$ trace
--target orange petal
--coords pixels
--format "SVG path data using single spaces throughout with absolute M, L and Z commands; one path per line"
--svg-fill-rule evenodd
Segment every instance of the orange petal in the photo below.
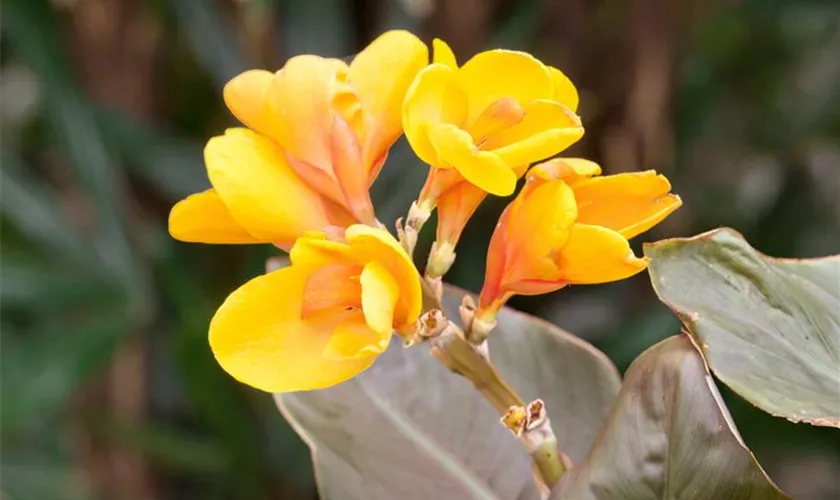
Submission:
M 455 245 L 459 239 L 467 223 L 487 195 L 486 191 L 463 180 L 455 187 L 446 191 L 438 200 L 437 204 L 438 220 L 436 241 L 445 242 Z
M 564 105 L 551 101 L 539 100 L 528 103 L 525 107 L 525 117 L 519 123 L 490 136 L 483 147 L 496 153 L 507 163 L 511 165 L 529 164 L 557 154 L 579 140 L 583 135 L 584 131 L 579 118 Z
M 401 109 L 406 93 L 418 72 L 428 64 L 428 50 L 425 44 L 413 34 L 402 30 L 395 30 L 383 33 L 358 54 L 353 60 L 349 68 L 350 81 L 356 88 L 362 105 L 366 123 L 363 150 L 364 163 L 369 171 L 378 159 L 382 157 L 402 132 Z
M 270 241 L 259 240 L 250 234 L 235 221 L 215 190 L 210 189 L 203 192 L 191 195 L 177 203 L 171 210 L 169 218 L 169 233 L 177 240 L 188 242 L 231 244 L 269 243 Z
M 440 123 L 444 123 L 461 126 L 466 116 L 467 108 L 467 97 L 457 83 L 456 73 L 447 66 L 440 64 L 432 64 L 420 72 L 407 92 L 402 111 L 402 122 L 406 137 L 418 157 L 429 165 L 443 166 L 428 136 L 430 128 Z
M 274 74 L 264 70 L 250 70 L 237 75 L 224 86 L 223 94 L 226 105 L 236 117 L 240 121 L 249 128 L 268 136 L 276 125 L 276 117 L 269 107 L 269 90 L 274 79 Z
M 349 126 L 341 117 L 336 117 L 332 123 L 331 144 L 331 150 L 334 175 L 343 196 L 343 203 L 353 215 L 357 221 L 371 225 L 376 222 L 373 205 L 370 197 L 368 180 L 359 143 Z
M 513 209 L 506 222 L 507 253 L 508 257 L 503 287 L 508 283 L 513 283 L 524 280 L 534 280 L 553 281 L 558 278 L 557 267 L 553 258 L 555 253 L 564 247 L 569 236 L 569 231 L 577 215 L 577 209 L 572 189 L 562 181 L 552 181 L 520 195 L 520 203 Z
M 476 186 L 492 194 L 500 196 L 506 196 L 511 194 L 516 186 L 517 177 L 511 167 L 507 164 L 495 153 L 478 150 L 473 143 L 470 134 L 452 125 L 441 124 L 429 129 L 429 138 L 441 161 L 445 164 L 453 166 L 466 179 Z
M 671 187 L 667 178 L 651 170 L 642 172 L 628 173 L 588 179 L 573 186 L 579 209 L 578 222 L 584 224 L 599 225 L 616 231 L 626 238 L 631 238 L 653 227 L 682 204 L 678 196 L 669 194 Z
M 319 229 L 327 225 L 340 225 L 349 223 L 352 219 L 346 212 L 328 202 L 315 192 L 293 172 L 282 153 L 273 142 L 265 137 L 246 129 L 231 129 L 225 135 L 212 138 L 205 147 L 205 160 L 210 181 L 235 221 L 261 241 L 270 241 L 282 244 L 290 244 L 306 230 Z
M 362 268 L 354 265 L 335 263 L 314 270 L 307 281 L 304 289 L 303 304 L 301 312 L 302 318 L 307 319 L 316 314 L 333 313 L 350 309 L 360 309 L 362 304 L 361 300 L 362 290 L 359 278 Z
M 578 158 L 555 158 L 536 165 L 528 171 L 527 182 L 538 181 L 548 181 L 557 179 L 561 179 L 571 186 L 575 186 L 579 182 L 591 177 L 596 176 L 601 174 L 601 169 L 598 164 L 589 160 Z
M 552 76 L 546 66 L 528 53 L 504 50 L 491 50 L 477 54 L 463 65 L 458 72 L 458 80 L 469 98 L 467 125 L 471 125 L 484 111 L 491 104 L 500 99 L 510 97 L 524 105 L 533 100 L 542 99 L 551 99 L 554 94 L 554 85 Z
M 255 278 L 232 293 L 216 313 L 210 325 L 209 340 L 215 357 L 224 370 L 238 380 L 263 391 L 277 393 L 319 389 L 329 387 L 350 379 L 370 366 L 376 357 L 335 359 L 326 357 L 324 352 L 331 338 L 336 325 L 330 322 L 313 322 L 300 319 L 304 287 L 310 271 L 292 266 Z
M 525 111 L 514 98 L 503 98 L 489 105 L 470 127 L 469 131 L 475 143 L 480 147 L 491 137 L 495 134 L 507 129 L 521 122 L 525 116 Z
M 644 270 L 648 259 L 635 257 L 626 238 L 617 232 L 604 227 L 581 224 L 574 224 L 570 231 L 567 243 L 556 257 L 562 279 L 572 284 L 597 284 L 621 280 L 634 275 Z

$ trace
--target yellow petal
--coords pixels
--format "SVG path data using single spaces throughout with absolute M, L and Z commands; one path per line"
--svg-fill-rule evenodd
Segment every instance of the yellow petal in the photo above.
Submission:
M 511 283 L 526 280 L 543 280 L 552 281 L 558 278 L 556 265 L 553 256 L 566 245 L 573 224 L 577 215 L 577 207 L 572 189 L 560 180 L 544 184 L 535 188 L 521 193 L 506 220 L 506 227 L 497 229 L 505 231 L 509 267 L 504 280 Z
M 338 325 L 332 335 L 323 352 L 325 358 L 336 360 L 373 359 L 386 350 L 389 344 L 392 334 L 390 330 L 384 333 L 373 331 L 365 322 L 364 316 L 358 315 Z
M 467 109 L 467 97 L 458 85 L 455 72 L 447 66 L 440 64 L 432 64 L 420 72 L 407 92 L 402 111 L 404 129 L 406 137 L 415 153 L 423 161 L 434 166 L 441 166 L 441 161 L 430 142 L 428 135 L 430 128 L 439 123 L 445 123 L 461 126 L 465 120 Z
M 394 326 L 398 328 L 414 323 L 419 316 L 422 303 L 422 295 L 420 285 L 420 276 L 411 259 L 393 236 L 383 230 L 357 224 L 347 228 L 345 236 L 351 248 L 349 254 L 365 263 L 377 262 L 386 268 L 398 285 L 400 290 L 398 302 L 394 310 Z
M 572 284 L 597 284 L 621 280 L 634 275 L 644 270 L 648 259 L 635 257 L 626 238 L 617 232 L 603 227 L 583 224 L 574 224 L 571 228 L 568 241 L 556 258 L 562 278 Z
M 353 262 L 350 256 L 350 247 L 346 243 L 328 240 L 323 232 L 317 232 L 313 231 L 304 233 L 300 238 L 296 240 L 290 251 L 290 260 L 294 266 L 316 268 L 338 263 L 348 263 Z
M 374 331 L 383 334 L 391 333 L 394 328 L 394 309 L 399 297 L 399 287 L 387 268 L 381 263 L 377 261 L 372 261 L 365 266 L 360 276 L 361 290 L 361 303 L 367 325 Z
M 548 181 L 558 179 L 564 180 L 568 185 L 573 186 L 578 182 L 594 176 L 600 175 L 601 169 L 598 164 L 589 160 L 578 158 L 555 158 L 536 165 L 529 170 L 527 178 L 529 182 L 536 180 Z
M 253 279 L 232 293 L 218 310 L 210 325 L 209 339 L 212 350 L 221 367 L 239 381 L 264 391 L 278 393 L 318 389 L 332 386 L 347 380 L 369 367 L 374 361 L 374 357 L 337 360 L 325 357 L 324 352 L 336 325 L 325 322 L 309 322 L 301 319 L 303 289 L 308 276 L 308 270 L 289 267 Z
M 169 233 L 177 240 L 188 242 L 231 244 L 246 244 L 271 242 L 257 239 L 240 226 L 232 217 L 227 208 L 214 190 L 210 189 L 203 192 L 191 195 L 177 203 L 172 209 L 169 218 Z
M 291 244 L 304 230 L 317 229 L 349 219 L 346 214 L 342 215 L 306 184 L 294 173 L 279 149 L 267 138 L 246 129 L 233 129 L 225 135 L 212 138 L 208 143 L 204 152 L 208 175 L 213 186 L 234 220 L 260 241 L 270 241 L 282 244 Z
M 682 204 L 678 196 L 669 194 L 671 187 L 668 179 L 651 171 L 628 173 L 588 179 L 573 186 L 579 209 L 578 223 L 603 226 L 618 232 L 628 239 L 650 229 Z
M 457 70 L 458 68 L 456 57 L 447 43 L 440 39 L 436 38 L 433 41 L 433 62 L 446 66 L 453 70 Z
M 489 152 L 478 150 L 473 143 L 472 138 L 468 133 L 452 125 L 441 124 L 429 129 L 429 137 L 434 148 L 443 163 L 453 166 L 467 180 L 476 186 L 492 194 L 500 196 L 506 196 L 512 194 L 516 186 L 517 177 L 512 168 L 493 152 Z
M 555 67 L 547 66 L 552 76 L 554 87 L 554 100 L 568 107 L 571 111 L 576 112 L 579 104 L 579 98 L 577 90 L 569 78 L 562 72 Z
M 584 130 L 578 117 L 566 107 L 561 104 L 550 101 L 541 100 L 532 102 L 525 106 L 525 117 L 520 123 L 491 135 L 483 149 L 492 150 L 510 165 L 518 165 L 532 163 L 557 154 L 576 142 L 583 136 Z
M 331 127 L 335 112 L 332 107 L 332 99 L 341 86 L 341 79 L 346 79 L 348 68 L 344 63 L 336 59 L 329 59 L 311 55 L 302 55 L 291 58 L 276 75 L 269 90 L 271 112 L 277 117 L 270 134 L 290 154 L 310 165 L 327 172 L 331 172 L 330 137 Z
M 264 70 L 250 70 L 237 75 L 225 85 L 223 92 L 224 99 L 227 106 L 237 119 L 249 128 L 268 136 L 275 126 L 276 118 L 269 108 L 269 90 L 274 79 L 274 74 Z
M 554 95 L 554 83 L 551 74 L 545 65 L 528 53 L 504 50 L 492 50 L 479 53 L 464 64 L 458 72 L 458 79 L 469 99 L 467 125 L 472 124 L 490 104 L 502 98 L 511 97 L 524 105 L 535 99 L 551 99 Z
M 413 34 L 402 30 L 387 31 L 378 37 L 355 57 L 349 67 L 350 81 L 356 88 L 362 104 L 366 123 L 366 135 L 363 147 L 363 155 L 365 163 L 369 168 L 384 154 L 402 132 L 401 115 L 400 111 L 407 90 L 420 70 L 428 64 L 428 50 L 425 44 Z

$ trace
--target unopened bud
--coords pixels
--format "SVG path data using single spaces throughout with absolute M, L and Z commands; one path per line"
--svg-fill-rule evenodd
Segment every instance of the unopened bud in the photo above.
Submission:
M 455 260 L 456 256 L 454 249 L 454 245 L 448 242 L 436 242 L 432 245 L 425 273 L 427 277 L 436 278 L 442 277 L 448 272 Z

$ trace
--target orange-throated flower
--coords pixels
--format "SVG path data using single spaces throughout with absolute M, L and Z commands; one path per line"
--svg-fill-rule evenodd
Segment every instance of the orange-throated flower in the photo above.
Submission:
M 653 171 L 629 173 L 599 177 L 600 167 L 592 162 L 580 159 L 554 159 L 533 167 L 528 173 L 526 184 L 518 196 L 504 211 L 490 241 L 485 279 L 480 295 L 476 317 L 490 324 L 497 311 L 514 294 L 532 295 L 547 293 L 569 284 L 597 284 L 625 279 L 645 269 L 648 259 L 635 257 L 627 240 L 653 227 L 681 205 L 680 197 L 670 193 L 671 186 L 667 179 Z
M 435 206 L 439 215 L 436 253 L 451 253 L 467 221 L 487 193 L 503 196 L 510 195 L 529 164 L 555 155 L 581 138 L 584 129 L 576 113 L 578 98 L 576 89 L 564 74 L 526 53 L 506 50 L 491 50 L 476 55 L 459 68 L 452 52 L 444 42 L 434 40 L 434 62 L 420 72 L 406 94 L 402 116 L 406 137 L 417 155 L 432 167 L 409 220 L 421 224 Z
M 421 310 L 420 278 L 411 260 L 396 240 L 386 231 L 363 225 L 353 225 L 346 229 L 343 238 L 329 239 L 324 232 L 307 232 L 295 243 L 290 252 L 291 266 L 253 279 L 232 293 L 218 310 L 210 325 L 210 345 L 222 368 L 239 381 L 265 391 L 277 393 L 325 388 L 347 380 L 369 367 L 388 346 L 393 331 L 408 331 L 415 325 Z
M 214 243 L 273 243 L 287 249 L 303 231 L 333 225 L 344 227 L 356 222 L 372 225 L 377 224 L 368 189 L 379 173 L 390 147 L 402 132 L 400 109 L 407 89 L 416 75 L 428 62 L 428 49 L 417 37 L 405 31 L 391 31 L 383 34 L 357 55 L 349 65 L 340 60 L 308 55 L 293 57 L 277 73 L 261 70 L 246 71 L 229 82 L 224 89 L 225 102 L 234 115 L 247 127 L 228 130 L 226 134 L 210 140 L 205 149 L 205 160 L 212 189 L 190 196 L 176 205 L 170 216 L 170 234 L 184 241 Z

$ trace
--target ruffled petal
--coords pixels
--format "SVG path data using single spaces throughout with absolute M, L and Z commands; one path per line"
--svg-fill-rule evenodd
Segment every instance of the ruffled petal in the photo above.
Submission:
M 566 107 L 556 102 L 541 100 L 526 104 L 524 120 L 491 136 L 483 148 L 492 150 L 508 164 L 515 165 L 532 163 L 557 154 L 576 142 L 583 136 L 584 130 L 578 117 Z
M 263 391 L 277 393 L 321 389 L 346 381 L 369 367 L 376 357 L 350 358 L 338 360 L 325 357 L 324 352 L 336 326 L 333 322 L 324 321 L 314 322 L 301 319 L 302 294 L 310 271 L 294 267 L 288 267 L 253 279 L 232 293 L 218 310 L 210 325 L 209 339 L 212 350 L 221 367 L 239 381 Z
M 573 187 L 579 208 L 578 222 L 584 224 L 599 225 L 616 231 L 628 239 L 650 229 L 682 205 L 679 196 L 670 194 L 671 186 L 667 178 L 651 170 L 642 172 L 621 174 L 602 177 L 597 177 L 580 182 Z
M 579 104 L 579 96 L 576 88 L 569 78 L 562 72 L 556 68 L 549 66 L 547 67 L 551 73 L 554 86 L 554 100 L 568 107 L 571 111 L 576 112 Z
M 571 284 L 597 284 L 621 280 L 637 274 L 646 268 L 648 258 L 637 258 L 633 253 L 626 238 L 617 232 L 604 227 L 582 224 L 574 224 L 570 230 L 568 241 L 556 258 L 562 279 Z
M 401 30 L 384 32 L 354 58 L 349 67 L 350 81 L 356 88 L 362 104 L 366 125 L 366 132 L 363 147 L 364 164 L 370 169 L 402 133 L 401 108 L 407 90 L 420 70 L 428 64 L 428 49 L 422 41 L 411 33 Z
M 467 109 L 467 97 L 458 85 L 455 71 L 442 64 L 431 64 L 419 73 L 407 93 L 402 109 L 403 125 L 406 137 L 417 156 L 426 163 L 438 167 L 443 166 L 428 136 L 430 128 L 437 124 L 444 123 L 461 126 L 465 120 Z
M 225 135 L 212 138 L 205 147 L 205 160 L 210 181 L 234 220 L 260 241 L 271 241 L 283 245 L 290 244 L 306 230 L 319 229 L 330 224 L 339 225 L 352 223 L 353 219 L 347 212 L 326 200 L 300 179 L 292 170 L 282 153 L 273 142 L 265 137 L 246 129 L 231 129 Z
M 235 117 L 247 127 L 264 135 L 270 135 L 276 126 L 277 116 L 269 109 L 269 91 L 275 76 L 272 72 L 261 70 L 250 70 L 237 75 L 225 85 L 223 92 L 224 101 Z
M 363 225 L 353 225 L 346 229 L 345 236 L 347 241 L 351 248 L 350 254 L 360 262 L 367 263 L 375 261 L 382 265 L 398 284 L 400 292 L 398 301 L 394 310 L 394 327 L 398 328 L 402 326 L 413 324 L 419 316 L 422 303 L 422 294 L 420 286 L 420 277 L 417 270 L 412 261 L 394 237 L 386 231 Z
M 545 65 L 528 53 L 506 50 L 491 50 L 477 54 L 463 65 L 458 72 L 458 79 L 469 100 L 467 125 L 472 124 L 490 104 L 502 98 L 511 97 L 524 105 L 533 100 L 542 99 L 552 99 L 554 95 L 554 82 L 551 74 Z
M 399 286 L 385 266 L 377 261 L 372 261 L 365 266 L 360 276 L 361 290 L 361 303 L 367 325 L 374 331 L 383 334 L 393 332 L 394 314 L 394 309 L 399 297 Z
M 528 171 L 527 182 L 541 181 L 562 180 L 571 186 L 590 177 L 596 176 L 601 174 L 601 167 L 596 163 L 589 160 L 578 158 L 554 158 L 534 166 Z
M 190 242 L 225 244 L 241 244 L 266 243 L 271 241 L 258 240 L 235 221 L 215 190 L 210 189 L 203 192 L 191 195 L 177 203 L 172 209 L 169 216 L 169 232 L 173 238 L 181 241 Z
M 445 164 L 453 166 L 468 181 L 489 193 L 501 196 L 507 196 L 513 193 L 516 186 L 517 177 L 512 168 L 493 152 L 481 151 L 475 147 L 470 134 L 452 125 L 437 125 L 429 130 L 429 137 L 433 146 L 439 157 Z

